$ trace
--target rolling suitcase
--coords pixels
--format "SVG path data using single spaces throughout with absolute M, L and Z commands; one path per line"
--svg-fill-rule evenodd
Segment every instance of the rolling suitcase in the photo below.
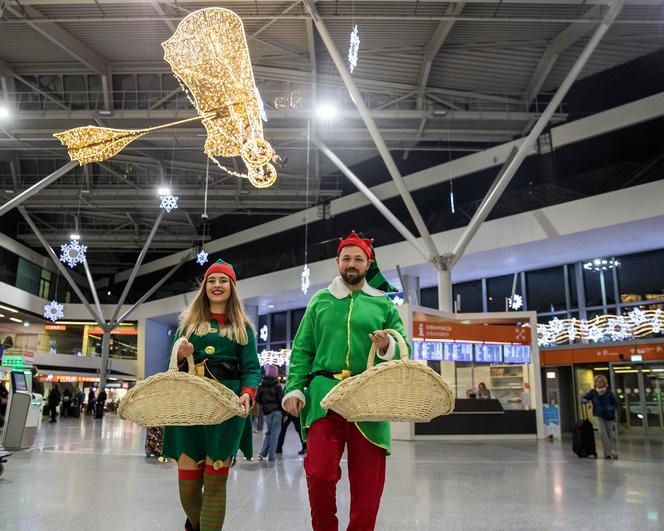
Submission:
M 585 403 L 582 408 L 584 418 L 575 424 L 573 432 L 573 436 L 572 447 L 575 454 L 579 457 L 586 457 L 593 456 L 597 459 L 597 452 L 595 444 L 594 431 L 593 425 L 588 418 Z
M 146 457 L 160 457 L 162 451 L 163 429 L 162 427 L 148 427 L 147 430 L 145 444 L 145 453 Z

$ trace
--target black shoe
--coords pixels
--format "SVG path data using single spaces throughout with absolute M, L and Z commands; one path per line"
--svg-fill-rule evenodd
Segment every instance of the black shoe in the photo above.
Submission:
M 185 524 L 185 531 L 197 531 L 200 529 L 198 528 L 194 528 L 191 523 L 189 519 L 187 517 Z
M 283 453 L 282 449 L 277 449 L 275 453 L 277 454 L 281 454 Z

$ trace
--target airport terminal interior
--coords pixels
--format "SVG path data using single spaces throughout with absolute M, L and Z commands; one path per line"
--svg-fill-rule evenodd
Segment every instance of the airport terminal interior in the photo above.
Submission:
M 551 530 L 664 530 L 664 1 L 648 0 L 0 0 L 0 531 L 118 530 Z

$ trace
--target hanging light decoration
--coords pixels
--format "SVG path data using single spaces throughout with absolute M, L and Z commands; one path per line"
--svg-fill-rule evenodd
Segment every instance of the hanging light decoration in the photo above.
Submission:
M 508 307 L 513 310 L 518 310 L 522 308 L 523 306 L 523 298 L 521 295 L 514 293 L 508 300 Z
M 174 209 L 178 208 L 177 200 L 178 202 L 178 197 L 171 194 L 170 190 L 166 189 L 162 189 L 159 191 L 160 203 L 160 208 L 164 209 L 168 214 Z
M 354 25 L 353 29 L 350 36 L 350 42 L 349 46 L 348 57 L 350 72 L 352 74 L 357 65 L 360 44 L 360 40 L 358 30 L 358 26 Z
M 87 246 L 83 245 L 76 239 L 72 239 L 69 243 L 61 245 L 61 253 L 59 259 L 61 262 L 66 263 L 72 270 L 77 264 L 85 262 L 85 257 L 87 249 Z
M 53 322 L 55 322 L 60 319 L 64 317 L 64 305 L 57 302 L 54 300 L 44 306 L 44 317 L 48 319 Z
M 263 325 L 260 329 L 259 334 L 260 339 L 264 342 L 267 342 L 268 338 L 268 329 L 267 325 Z
M 620 262 L 612 258 L 607 260 L 598 258 L 591 261 L 584 263 L 583 267 L 587 270 L 596 272 L 605 271 L 616 268 L 620 266 Z
M 208 261 L 208 254 L 205 250 L 201 249 L 201 250 L 197 255 L 197 263 L 202 266 Z

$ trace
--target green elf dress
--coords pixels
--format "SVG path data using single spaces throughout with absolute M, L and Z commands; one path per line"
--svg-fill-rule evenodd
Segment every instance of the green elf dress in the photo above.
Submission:
M 247 433 L 251 434 L 251 417 L 235 416 L 217 425 L 179 426 L 165 427 L 164 434 L 162 456 L 178 460 L 183 453 L 198 462 L 204 461 L 207 455 L 217 466 L 230 457 L 235 457 L 239 448 L 247 459 L 251 459 L 253 454 L 251 436 L 247 437 Z M 221 334 L 225 316 L 214 313 L 208 333 L 202 336 L 192 334 L 188 339 L 194 347 L 193 357 L 197 365 L 205 361 L 211 365 L 223 362 L 237 363 L 237 379 L 223 379 L 218 381 L 239 395 L 246 392 L 253 398 L 260 379 L 260 367 L 257 354 L 255 334 L 251 326 L 246 324 L 248 340 L 246 345 L 238 344 Z
M 314 422 L 326 416 L 327 411 L 320 406 L 321 399 L 340 381 L 340 376 L 356 375 L 366 370 L 368 354 L 372 343 L 369 334 L 375 331 L 390 328 L 396 330 L 406 339 L 403 323 L 395 305 L 385 293 L 372 287 L 367 282 L 360 291 L 351 291 L 340 277 L 336 277 L 329 287 L 319 291 L 311 298 L 294 340 L 290 361 L 289 373 L 284 400 L 294 396 L 305 402 L 301 414 L 301 423 L 303 439 Z M 390 452 L 390 422 L 356 422 L 360 432 L 372 443 Z M 399 356 L 399 348 L 395 340 L 390 335 L 390 344 L 385 353 L 377 352 L 376 362 L 386 361 Z

